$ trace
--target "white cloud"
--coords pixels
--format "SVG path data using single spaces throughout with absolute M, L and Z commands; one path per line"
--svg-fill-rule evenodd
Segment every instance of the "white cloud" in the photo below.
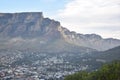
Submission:
M 119 31 L 120 33 L 120 0 L 72 0 L 66 4 L 64 9 L 62 9 L 58 11 L 58 15 L 54 17 L 60 21 L 63 26 L 69 28 L 67 29 L 73 30 L 77 32 L 84 33 L 96 33 L 102 35 L 104 37 L 110 37 L 119 38 L 120 40 L 120 35 L 118 35 L 115 34 L 118 34 Z M 113 29 L 113 33 L 111 33 L 111 30 Z M 117 32 L 115 31 L 114 30 L 116 30 L 117 28 Z M 115 36 L 113 35 L 117 35 L 116 36 Z M 106 28 L 107 26 L 107 30 Z

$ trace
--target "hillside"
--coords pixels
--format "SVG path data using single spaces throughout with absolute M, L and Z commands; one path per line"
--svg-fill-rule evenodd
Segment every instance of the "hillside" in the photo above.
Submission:
M 103 52 L 100 52 L 99 55 L 95 56 L 95 58 L 102 59 L 107 61 L 120 60 L 120 46 L 113 48 Z
M 84 72 L 79 72 L 72 75 L 67 76 L 64 80 L 119 80 L 120 78 L 119 73 L 120 75 L 120 61 L 116 61 L 118 62 L 114 62 L 110 64 L 104 64 L 99 70 L 91 72 L 90 73 L 86 72 L 82 71 Z

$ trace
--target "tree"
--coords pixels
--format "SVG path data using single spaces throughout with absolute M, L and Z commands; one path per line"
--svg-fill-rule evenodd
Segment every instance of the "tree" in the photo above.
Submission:
M 101 67 L 98 71 L 94 71 L 89 73 L 90 72 L 84 72 L 86 71 L 79 72 L 72 75 L 70 75 L 66 77 L 65 76 L 65 80 L 120 80 L 120 61 L 114 61 L 116 62 L 112 62 L 111 64 L 106 64 Z

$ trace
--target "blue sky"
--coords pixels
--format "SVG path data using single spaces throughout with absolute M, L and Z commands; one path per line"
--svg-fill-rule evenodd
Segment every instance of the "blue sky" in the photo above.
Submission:
M 120 0 L 0 0 L 0 13 L 5 13 L 10 12 L 8 13 L 23 12 L 43 12 L 43 14 L 45 17 L 49 17 L 56 20 L 61 22 L 61 25 L 69 29 L 69 30 L 79 32 L 77 33 L 90 34 L 95 33 L 100 35 L 105 38 L 110 38 L 108 37 L 116 38 L 120 39 Z
M 60 0 L 60 3 L 58 2 L 59 0 L 0 0 L 0 12 L 11 12 L 9 13 L 14 12 L 12 13 L 17 12 L 42 12 L 40 11 L 44 12 L 44 15 L 48 15 L 48 16 L 56 13 L 58 9 L 60 9 L 64 8 L 64 6 L 67 2 L 69 0 Z

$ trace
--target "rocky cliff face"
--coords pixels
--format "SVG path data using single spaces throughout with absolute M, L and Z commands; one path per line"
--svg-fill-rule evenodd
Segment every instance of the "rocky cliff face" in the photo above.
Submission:
M 1 13 L 0 16 L 0 35 L 6 37 L 10 36 L 11 37 L 19 37 L 17 36 L 26 37 L 38 37 L 43 36 L 48 34 L 54 36 L 56 35 L 57 37 L 58 32 L 55 31 L 57 31 L 57 27 L 60 26 L 60 23 L 56 21 L 52 20 L 51 20 L 48 18 L 43 18 L 43 16 L 41 12 L 34 12 L 32 13 L 17 13 L 11 14 L 7 13 L 5 14 Z M 55 33 L 57 34 L 54 34 Z
M 81 46 L 88 47 L 101 51 L 108 50 L 109 49 L 120 45 L 120 40 L 111 38 L 103 39 L 100 35 L 94 34 L 78 34 L 75 32 L 71 32 L 64 28 L 64 29 L 61 30 L 61 32 L 65 40 L 69 43 L 70 43 Z
M 28 12 L 30 13 L 24 12 L 26 13 L 0 13 L 0 45 L 1 43 L 0 48 L 12 48 L 10 47 L 16 48 L 16 47 L 24 49 L 24 48 L 28 48 L 32 49 L 33 48 L 38 49 L 36 48 L 43 50 L 50 50 L 54 49 L 58 51 L 67 50 L 76 50 L 76 51 L 82 47 L 87 47 L 87 51 L 90 47 L 91 48 L 99 50 L 106 50 L 120 45 L 120 40 L 112 39 L 104 39 L 100 36 L 95 34 L 88 34 L 84 35 L 82 34 L 78 34 L 74 32 L 71 32 L 67 29 L 62 27 L 58 21 L 55 21 L 48 18 L 44 18 L 41 12 Z

